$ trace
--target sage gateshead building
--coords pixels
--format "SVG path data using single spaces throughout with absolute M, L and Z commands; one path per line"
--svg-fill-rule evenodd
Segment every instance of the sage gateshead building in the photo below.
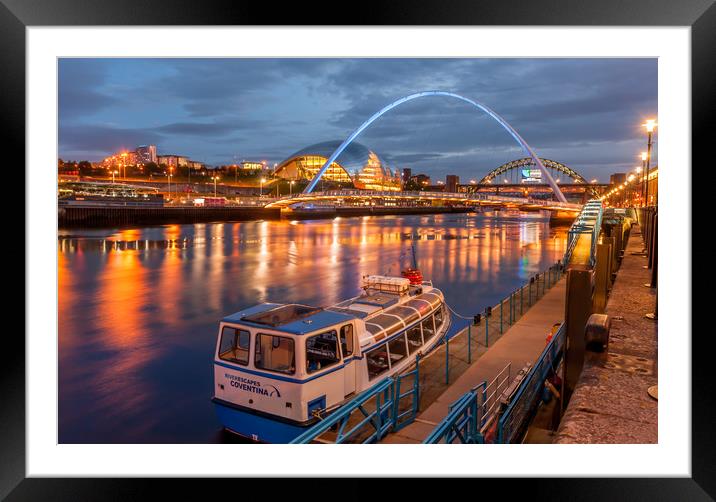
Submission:
M 324 173 L 322 179 L 334 182 L 352 184 L 355 188 L 368 190 L 399 191 L 401 187 L 400 177 L 397 171 L 390 168 L 384 160 L 365 146 L 356 142 L 349 144 L 346 148 Z M 329 141 L 308 146 L 294 153 L 277 165 L 274 171 L 274 175 L 283 179 L 296 180 L 312 180 L 331 155 L 340 145 L 342 141 Z

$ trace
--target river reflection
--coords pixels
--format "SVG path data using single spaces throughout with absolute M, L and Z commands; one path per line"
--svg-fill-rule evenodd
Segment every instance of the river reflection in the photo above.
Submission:
M 564 254 L 567 227 L 550 227 L 548 219 L 532 215 L 509 219 L 470 214 L 355 218 L 293 222 L 275 221 L 182 225 L 103 231 L 61 231 L 58 243 L 59 291 L 59 439 L 61 443 L 166 442 L 213 442 L 221 439 L 210 401 L 213 387 L 212 360 L 218 319 L 228 314 L 263 301 L 308 303 L 324 307 L 357 294 L 362 274 L 397 274 L 412 262 L 411 242 L 415 242 L 418 264 L 426 279 L 432 279 L 455 311 L 471 315 L 494 303 Z

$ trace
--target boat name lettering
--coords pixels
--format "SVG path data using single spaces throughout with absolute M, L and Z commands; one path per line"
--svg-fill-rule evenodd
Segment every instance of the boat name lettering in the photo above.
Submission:
M 279 390 L 274 385 L 268 385 L 262 386 L 259 381 L 248 379 L 227 373 L 225 373 L 225 377 L 230 380 L 230 385 L 238 389 L 246 391 L 271 397 L 275 395 L 277 397 L 281 397 Z

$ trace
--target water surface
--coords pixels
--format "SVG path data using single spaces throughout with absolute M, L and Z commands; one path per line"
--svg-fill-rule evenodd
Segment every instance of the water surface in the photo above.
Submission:
M 210 402 L 213 386 L 212 362 L 218 320 L 228 314 L 265 301 L 330 305 L 359 293 L 360 277 L 365 274 L 396 274 L 412 263 L 411 242 L 415 244 L 418 264 L 426 279 L 432 279 L 455 311 L 469 316 L 494 303 L 563 256 L 567 227 L 550 227 L 547 217 L 527 213 L 519 218 L 500 218 L 488 213 L 482 214 L 344 218 L 304 221 L 268 221 L 164 226 L 113 230 L 61 230 L 58 244 L 59 304 L 59 442 L 64 443 L 203 443 L 223 440 Z

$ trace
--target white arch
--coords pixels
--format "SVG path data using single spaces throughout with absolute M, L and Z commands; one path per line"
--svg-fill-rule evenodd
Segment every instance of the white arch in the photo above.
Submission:
M 304 190 L 305 194 L 311 193 L 326 170 L 352 141 L 372 123 L 388 111 L 408 101 L 427 96 L 445 96 L 455 98 L 468 103 L 485 112 L 499 123 L 518 143 L 533 160 L 539 168 L 560 202 L 567 202 L 565 197 L 548 171 L 531 148 L 517 132 L 500 116 L 488 107 L 481 103 L 451 92 L 432 90 L 412 94 L 399 99 L 383 108 L 372 116 L 353 132 L 332 154 Z

